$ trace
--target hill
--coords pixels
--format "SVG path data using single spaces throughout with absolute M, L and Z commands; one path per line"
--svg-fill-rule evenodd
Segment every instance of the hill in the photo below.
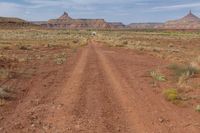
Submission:
M 0 28 L 17 28 L 28 27 L 32 27 L 37 26 L 33 24 L 24 20 L 18 18 L 4 17 L 0 17 Z

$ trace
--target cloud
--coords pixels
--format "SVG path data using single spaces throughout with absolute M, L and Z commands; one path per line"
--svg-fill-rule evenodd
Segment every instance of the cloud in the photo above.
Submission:
M 155 7 L 151 9 L 158 11 L 163 10 L 176 10 L 186 8 L 191 8 L 200 7 L 200 2 L 198 3 L 196 3 L 182 4 L 175 5 L 167 6 Z
M 26 3 L 27 4 L 29 5 L 29 8 L 36 8 L 51 7 L 67 7 L 72 5 L 73 4 L 73 0 L 24 0 Z
M 0 15 L 3 16 L 15 16 L 17 14 L 23 13 L 24 9 L 20 4 L 5 2 L 0 2 Z

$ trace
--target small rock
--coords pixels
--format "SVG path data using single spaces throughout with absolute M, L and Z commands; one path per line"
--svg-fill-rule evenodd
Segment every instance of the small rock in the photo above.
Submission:
M 3 120 L 5 118 L 2 116 L 0 116 L 0 120 Z
M 35 124 L 32 124 L 31 127 L 35 127 Z
M 1 126 L 0 131 L 3 131 L 5 129 L 2 127 Z
M 160 117 L 159 120 L 160 123 L 163 123 L 165 120 L 164 119 Z

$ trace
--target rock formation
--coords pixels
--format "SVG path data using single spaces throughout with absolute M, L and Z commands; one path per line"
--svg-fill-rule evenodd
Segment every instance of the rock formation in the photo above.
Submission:
M 111 26 L 107 23 L 106 23 L 104 19 L 73 19 L 70 17 L 69 16 L 65 11 L 64 14 L 57 19 L 51 19 L 48 21 L 46 26 L 49 28 L 60 29 L 105 29 L 110 27 Z
M 122 29 L 126 27 L 123 23 L 119 22 L 110 22 L 108 23 L 110 27 L 110 28 L 115 29 Z
M 169 21 L 162 25 L 162 26 L 156 28 L 169 29 L 200 29 L 200 18 L 199 18 L 196 16 L 190 11 L 187 15 L 180 19 L 176 20 Z
M 64 12 L 64 14 L 57 19 L 62 20 L 71 20 L 73 18 L 69 17 L 68 13 Z

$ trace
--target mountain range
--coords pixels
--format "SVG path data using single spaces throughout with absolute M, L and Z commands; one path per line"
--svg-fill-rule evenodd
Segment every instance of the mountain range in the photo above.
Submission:
M 28 22 L 24 20 L 17 18 L 12 18 L 0 17 L 0 27 L 5 27 L 3 26 L 12 27 L 18 26 L 16 27 L 31 26 L 39 26 L 44 28 L 55 29 L 189 29 L 200 29 L 200 18 L 195 15 L 190 11 L 187 15 L 179 19 L 175 20 L 171 20 L 164 23 L 132 23 L 128 25 L 124 25 L 123 23 L 119 22 L 107 22 L 103 19 L 73 19 L 73 18 L 69 16 L 67 12 L 65 12 L 59 17 L 55 19 L 51 19 L 47 21 L 36 21 Z

